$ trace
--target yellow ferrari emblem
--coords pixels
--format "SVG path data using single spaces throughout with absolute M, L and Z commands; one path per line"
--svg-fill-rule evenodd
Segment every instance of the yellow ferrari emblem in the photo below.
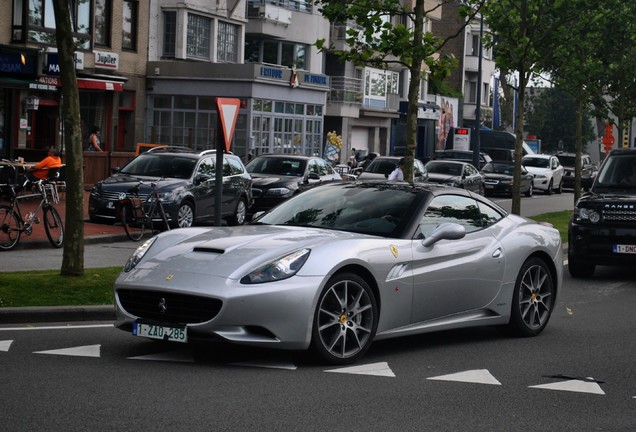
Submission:
M 166 279 L 167 280 L 169 281 L 173 279 L 174 275 L 171 274 L 167 276 Z
M 390 245 L 390 248 L 391 252 L 396 259 L 398 256 L 398 248 L 394 245 Z

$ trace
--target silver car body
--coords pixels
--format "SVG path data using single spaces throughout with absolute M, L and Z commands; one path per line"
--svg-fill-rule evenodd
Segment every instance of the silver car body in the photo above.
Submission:
M 331 276 L 344 270 L 356 272 L 368 281 L 376 294 L 379 313 L 375 340 L 430 331 L 482 325 L 507 324 L 510 318 L 514 288 L 523 262 L 533 255 L 544 259 L 554 274 L 554 302 L 562 280 L 562 253 L 560 236 L 555 229 L 515 215 L 509 215 L 484 198 L 463 190 L 432 185 L 424 185 L 436 193 L 452 193 L 486 203 L 502 213 L 499 220 L 487 228 L 467 233 L 462 239 L 445 240 L 429 245 L 409 234 L 398 238 L 337 230 L 284 225 L 249 225 L 237 227 L 187 228 L 161 233 L 133 269 L 121 273 L 115 284 L 116 326 L 128 331 L 139 317 L 130 312 L 122 299 L 122 292 L 155 293 L 164 300 L 169 293 L 217 301 L 220 307 L 207 319 L 186 324 L 190 339 L 220 339 L 238 344 L 289 349 L 307 349 L 312 341 L 312 327 L 319 296 Z M 279 257 L 303 249 L 311 250 L 307 260 L 294 276 L 278 281 L 249 285 L 240 282 L 245 275 Z M 336 185 L 326 185 L 295 197 L 280 206 L 291 205 L 306 194 L 319 193 Z M 158 311 L 158 301 L 147 306 Z M 338 195 L 342 189 L 332 191 Z

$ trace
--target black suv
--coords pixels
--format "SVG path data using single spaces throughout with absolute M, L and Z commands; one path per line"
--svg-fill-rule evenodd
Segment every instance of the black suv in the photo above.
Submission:
M 636 265 L 636 148 L 627 150 L 612 150 L 604 160 L 590 189 L 577 202 L 568 228 L 568 265 L 570 274 L 574 277 L 589 277 L 593 275 L 596 265 L 605 265 L 632 266 Z
M 563 187 L 569 189 L 573 189 L 575 180 L 575 161 L 576 153 L 558 152 L 556 155 L 560 163 L 564 167 L 563 182 Z M 587 154 L 581 154 L 581 187 L 586 190 L 590 188 L 599 168 L 592 162 L 590 156 Z
M 139 193 L 142 198 L 148 197 L 151 182 L 156 182 L 159 195 L 172 227 L 188 227 L 198 222 L 213 222 L 215 214 L 216 183 L 215 178 L 216 152 L 212 149 L 200 152 L 191 149 L 178 147 L 156 147 L 138 156 L 113 175 L 97 183 L 92 189 L 89 200 L 89 217 L 92 222 L 118 222 L 117 203 L 122 194 L 143 180 Z M 240 225 L 244 223 L 247 209 L 252 203 L 252 181 L 239 157 L 232 154 L 224 154 L 223 175 L 223 197 L 222 216 L 230 225 Z

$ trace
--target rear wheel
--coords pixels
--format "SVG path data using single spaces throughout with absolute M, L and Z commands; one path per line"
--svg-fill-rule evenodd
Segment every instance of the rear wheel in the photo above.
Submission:
M 243 198 L 239 198 L 234 213 L 228 221 L 230 225 L 242 225 L 245 223 L 247 210 L 246 202 Z
M 58 212 L 54 207 L 49 206 L 44 208 L 43 212 L 43 216 L 45 231 L 50 242 L 54 247 L 58 248 L 62 247 L 64 239 L 64 230 L 62 220 Z
M 145 230 L 145 218 L 138 219 L 134 217 L 130 204 L 127 204 L 122 207 L 122 223 L 127 236 L 130 240 L 135 241 L 139 241 L 143 237 Z
M 312 348 L 318 355 L 331 364 L 345 364 L 354 362 L 361 358 L 371 345 L 377 328 L 378 315 L 375 297 L 368 283 L 358 275 L 346 272 L 333 275 L 328 282 L 319 297 L 312 328 Z
M 12 208 L 7 206 L 0 206 L 0 250 L 10 250 L 18 243 L 21 234 L 19 218 Z
M 550 318 L 553 308 L 555 295 L 553 277 L 544 261 L 535 257 L 531 257 L 523 264 L 517 278 L 514 290 L 510 321 L 508 327 L 513 333 L 519 336 L 536 336 L 545 328 Z

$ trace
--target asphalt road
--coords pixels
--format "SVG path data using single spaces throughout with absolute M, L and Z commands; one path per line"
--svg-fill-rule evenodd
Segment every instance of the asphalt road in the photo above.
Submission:
M 111 322 L 30 326 L 0 325 L 0 428 L 4 431 L 42 430 L 59 431 L 167 430 L 172 431 L 311 431 L 339 430 L 362 431 L 636 431 L 636 369 L 634 365 L 636 316 L 636 284 L 631 271 L 602 268 L 593 280 L 573 280 L 566 274 L 563 289 L 547 329 L 538 337 L 521 339 L 506 336 L 492 327 L 443 332 L 378 342 L 359 363 L 349 368 L 328 367 L 300 353 L 241 348 L 228 345 L 191 346 L 151 342 L 113 328 Z

